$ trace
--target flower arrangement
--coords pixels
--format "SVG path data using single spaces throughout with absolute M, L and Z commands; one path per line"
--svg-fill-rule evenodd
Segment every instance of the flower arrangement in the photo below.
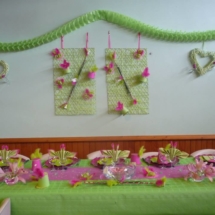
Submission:
M 0 156 L 2 160 L 3 165 L 4 164 L 7 164 L 9 161 L 10 157 L 16 156 L 18 154 L 19 150 L 15 149 L 17 150 L 9 150 L 9 147 L 7 145 L 3 145 L 2 148 L 2 150 L 0 150 Z
M 24 174 L 29 173 L 24 169 L 24 165 L 22 161 L 21 163 L 21 157 L 18 161 L 18 162 L 9 163 L 9 171 L 4 173 L 2 173 L 0 174 L 0 178 L 3 177 L 4 177 L 4 180 L 6 184 L 11 185 L 17 183 L 19 181 L 24 182 L 22 183 L 26 183 L 25 179 L 21 176 Z
M 159 152 L 163 154 L 164 156 L 165 154 L 165 156 L 169 162 L 171 162 L 175 159 L 177 158 L 180 159 L 188 157 L 189 155 L 188 153 L 181 151 L 178 149 L 177 148 L 177 142 L 175 142 L 171 141 L 165 148 L 159 148 Z
M 195 163 L 193 164 L 188 164 L 187 166 L 188 172 L 189 170 L 188 175 L 183 179 L 187 180 L 189 179 L 190 181 L 199 182 L 203 180 L 206 177 L 212 182 L 215 175 L 215 167 L 213 167 L 213 164 L 207 165 L 207 162 L 203 162 L 202 160 L 195 159 Z
M 114 143 L 112 143 L 111 146 L 112 146 L 112 150 L 101 150 L 102 155 L 104 155 L 108 157 L 112 158 L 113 162 L 117 162 L 120 158 L 127 158 L 129 155 L 130 151 L 126 150 L 122 151 L 123 150 L 119 150 L 119 145 L 116 146 L 116 150 L 115 147 Z

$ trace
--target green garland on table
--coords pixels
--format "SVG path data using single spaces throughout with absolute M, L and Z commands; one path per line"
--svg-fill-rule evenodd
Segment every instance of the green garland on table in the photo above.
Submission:
M 60 37 L 78 29 L 88 24 L 92 23 L 96 21 L 103 20 L 129 29 L 135 32 L 139 32 L 143 35 L 149 37 L 161 40 L 171 41 L 178 42 L 193 42 L 215 40 L 215 30 L 210 30 L 202 32 L 186 32 L 167 30 L 163 30 L 146 24 L 124 15 L 115 12 L 103 10 L 96 10 L 85 14 L 70 21 L 58 28 L 45 34 L 35 38 L 27 40 L 17 42 L 7 43 L 0 43 L 0 52 L 5 52 L 20 51 L 29 49 L 37 47 L 55 40 Z

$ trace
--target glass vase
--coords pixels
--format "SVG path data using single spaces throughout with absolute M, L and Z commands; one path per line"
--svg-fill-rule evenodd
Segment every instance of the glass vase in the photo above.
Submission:
M 17 175 L 11 172 L 10 172 L 6 173 L 6 174 L 4 178 L 5 183 L 8 185 L 12 185 L 17 183 L 18 182 L 18 178 Z

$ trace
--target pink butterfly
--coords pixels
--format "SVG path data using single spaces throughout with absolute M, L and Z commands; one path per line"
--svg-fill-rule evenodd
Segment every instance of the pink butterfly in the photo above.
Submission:
M 93 93 L 88 90 L 90 89 L 85 89 L 84 93 L 83 94 L 83 98 L 86 99 L 91 99 L 93 97 Z
M 67 69 L 70 65 L 70 63 L 65 60 L 64 60 L 62 64 L 60 64 L 60 67 L 63 69 Z
M 51 54 L 54 58 L 58 59 L 62 58 L 62 55 L 59 49 L 57 48 L 55 48 L 51 53 Z
M 110 64 L 105 66 L 104 69 L 107 73 L 112 73 L 114 70 L 114 64 L 112 61 Z

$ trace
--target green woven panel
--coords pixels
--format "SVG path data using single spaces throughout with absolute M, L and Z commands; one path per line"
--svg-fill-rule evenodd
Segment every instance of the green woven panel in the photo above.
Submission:
M 106 49 L 106 65 L 109 65 L 111 61 L 108 57 L 115 52 L 117 57 L 116 57 L 115 61 L 121 70 L 123 75 L 124 79 L 128 86 L 133 98 L 137 99 L 138 103 L 135 105 L 133 105 L 133 101 L 131 97 L 127 92 L 126 88 L 123 82 L 124 81 L 118 82 L 120 75 L 118 69 L 114 65 L 114 73 L 106 73 L 107 84 L 108 96 L 108 114 L 119 114 L 115 109 L 119 100 L 121 102 L 129 109 L 129 114 L 137 115 L 138 114 L 142 115 L 149 113 L 149 103 L 148 86 L 148 82 L 140 83 L 138 79 L 143 71 L 147 66 L 147 51 L 148 50 L 144 49 L 144 55 L 140 60 L 135 59 L 133 55 L 136 50 L 132 48 L 122 49 L 117 48 L 115 49 Z
M 65 73 L 61 68 L 60 70 L 60 65 L 63 60 L 54 59 L 54 87 L 55 109 L 55 115 L 88 115 L 95 114 L 96 110 L 96 90 L 95 79 L 90 79 L 86 76 L 90 70 L 95 64 L 94 49 L 89 49 L 89 54 L 86 59 L 85 63 L 76 85 L 72 93 L 72 95 L 68 103 L 68 107 L 69 108 L 65 109 L 60 106 L 66 102 L 70 94 L 72 87 L 71 81 L 77 76 L 80 68 L 85 58 L 84 49 L 77 48 L 77 49 L 72 48 L 68 49 L 60 49 L 61 53 L 63 54 L 63 58 L 70 63 L 70 73 Z M 64 82 L 62 89 L 58 89 L 58 88 L 55 82 L 58 77 L 63 77 L 65 81 Z M 93 93 L 93 97 L 90 99 L 83 99 L 84 90 L 89 89 Z

